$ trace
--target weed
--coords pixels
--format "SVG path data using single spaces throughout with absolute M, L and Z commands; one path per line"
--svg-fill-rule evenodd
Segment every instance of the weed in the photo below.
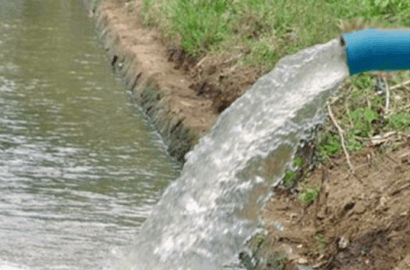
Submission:
M 297 180 L 299 171 L 303 165 L 303 158 L 299 156 L 295 156 L 293 160 L 293 168 L 286 169 L 283 178 L 283 187 L 288 190 L 289 190 L 295 187 Z M 303 175 L 302 178 L 304 178 Z
M 294 187 L 296 178 L 296 173 L 294 171 L 290 170 L 286 170 L 283 179 L 283 184 L 285 188 L 286 189 L 290 189 Z
M 302 157 L 296 156 L 298 157 L 295 157 L 293 161 L 293 165 L 296 167 L 301 167 L 303 165 L 303 161 Z
M 396 113 L 398 114 L 393 114 L 389 116 L 388 121 L 389 119 L 389 124 L 392 129 L 399 130 L 403 130 L 407 129 L 410 125 L 410 114 L 406 113 Z
M 339 93 L 339 101 L 332 105 L 336 120 L 344 132 L 345 144 L 348 151 L 353 152 L 361 150 L 374 136 L 381 136 L 391 131 L 410 131 L 410 115 L 407 102 L 408 101 L 407 92 L 398 90 L 390 91 L 390 105 L 387 114 L 386 107 L 386 101 L 387 97 L 385 88 L 380 91 L 380 87 L 377 83 L 378 77 L 373 74 L 368 73 L 350 77 L 347 81 L 346 86 Z M 325 160 L 329 157 L 340 154 L 341 150 L 340 141 L 340 137 L 332 122 L 328 120 L 322 127 L 317 143 L 320 157 Z M 397 148 L 397 141 L 378 146 L 379 151 L 392 151 Z M 395 78 L 399 80 L 407 79 L 410 75 L 408 71 L 397 72 Z
M 315 233 L 314 238 L 316 241 L 316 247 L 314 251 L 315 253 L 319 253 L 319 254 L 323 253 L 324 249 L 326 245 L 326 241 L 324 237 L 320 234 L 316 234 Z
M 329 134 L 327 133 L 323 135 L 323 137 L 318 144 L 318 147 L 319 157 L 326 160 L 329 157 L 335 155 L 339 153 L 341 149 L 340 139 L 339 135 L 335 134 Z
M 287 260 L 287 256 L 289 256 L 284 252 L 278 252 L 276 251 L 270 256 L 269 257 L 266 264 L 267 269 L 280 270 L 282 270 L 284 267 Z
M 310 203 L 311 202 L 315 200 L 319 194 L 321 186 L 321 184 L 319 183 L 315 185 L 314 186 L 306 183 L 303 183 L 302 185 L 302 189 L 299 194 L 298 193 L 297 199 L 304 204 Z
M 361 257 L 363 257 L 367 254 L 368 248 L 367 246 L 363 246 L 361 249 L 360 254 Z

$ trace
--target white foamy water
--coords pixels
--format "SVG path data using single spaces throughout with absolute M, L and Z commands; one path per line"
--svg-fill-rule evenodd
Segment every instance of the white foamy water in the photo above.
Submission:
M 321 111 L 329 97 L 349 74 L 346 62 L 345 49 L 341 46 L 340 41 L 335 39 L 325 44 L 317 45 L 281 59 L 272 71 L 258 80 L 246 93 L 222 113 L 212 129 L 187 156 L 187 161 L 179 178 L 169 186 L 147 220 L 142 227 L 140 234 L 129 255 L 117 269 L 158 270 L 190 270 L 243 269 L 236 259 L 240 251 L 244 249 L 244 242 L 260 225 L 260 210 L 269 193 L 269 187 L 282 176 L 286 164 L 292 157 L 299 141 L 303 138 L 305 132 L 319 123 L 323 118 Z

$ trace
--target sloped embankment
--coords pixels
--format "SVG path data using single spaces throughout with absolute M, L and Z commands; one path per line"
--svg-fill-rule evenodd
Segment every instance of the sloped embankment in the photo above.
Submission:
M 182 162 L 185 153 L 189 151 L 201 135 L 211 127 L 215 116 L 211 100 L 196 95 L 194 90 L 188 87 L 194 83 L 190 77 L 175 68 L 173 63 L 168 61 L 169 53 L 161 41 L 160 35 L 153 30 L 148 30 L 141 25 L 137 16 L 128 10 L 125 1 L 106 1 L 98 6 L 89 1 L 84 0 L 84 4 L 89 10 L 90 14 L 96 18 L 97 26 L 103 46 L 107 51 L 110 63 L 123 80 L 127 89 L 132 93 L 132 97 L 150 117 L 155 127 L 163 137 L 169 147 L 168 152 Z

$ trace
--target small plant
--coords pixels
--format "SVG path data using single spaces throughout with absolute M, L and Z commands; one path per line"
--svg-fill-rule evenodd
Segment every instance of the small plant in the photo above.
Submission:
M 266 235 L 261 233 L 258 233 L 252 237 L 251 241 L 253 245 L 256 245 L 256 247 L 260 247 L 266 240 Z
M 319 194 L 321 186 L 321 184 L 319 183 L 313 186 L 309 184 L 305 183 L 303 184 L 302 185 L 302 189 L 300 193 L 298 194 L 297 199 L 304 204 L 310 203 L 311 202 L 315 200 Z
M 284 267 L 287 260 L 287 254 L 284 252 L 280 252 L 276 251 L 271 255 L 270 255 L 266 263 L 266 265 L 267 269 L 282 270 Z
M 319 155 L 321 158 L 326 159 L 330 156 L 332 156 L 339 153 L 341 149 L 340 139 L 339 135 L 335 134 L 325 134 L 323 139 L 318 143 L 318 147 Z
M 293 161 L 293 165 L 296 167 L 301 167 L 303 165 L 303 161 L 302 157 L 298 156 L 296 157 L 295 157 Z
M 360 255 L 362 257 L 366 256 L 368 249 L 368 247 L 366 246 L 364 246 L 361 248 Z
M 324 249 L 326 245 L 326 241 L 324 237 L 320 234 L 316 234 L 315 233 L 314 238 L 316 241 L 316 248 L 315 253 L 319 253 L 319 254 L 323 253 Z
M 294 171 L 290 170 L 286 170 L 283 179 L 283 184 L 286 189 L 289 189 L 293 187 L 295 183 L 296 175 Z
M 389 116 L 389 127 L 390 125 L 393 129 L 402 130 L 403 130 L 409 127 L 410 125 L 410 115 L 406 113 L 398 113 Z

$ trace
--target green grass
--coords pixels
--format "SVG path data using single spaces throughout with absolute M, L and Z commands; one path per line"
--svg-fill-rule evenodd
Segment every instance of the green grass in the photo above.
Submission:
M 316 247 L 314 251 L 314 253 L 321 254 L 323 253 L 324 249 L 326 246 L 326 241 L 324 237 L 320 234 L 315 234 L 314 236 L 316 243 Z
M 362 74 L 353 76 L 346 81 L 344 88 L 339 91 L 337 100 L 332 106 L 332 110 L 335 116 L 336 121 L 343 130 L 344 134 L 346 149 L 350 152 L 355 152 L 361 150 L 365 147 L 371 145 L 372 139 L 379 138 L 386 134 L 393 132 L 410 132 L 410 106 L 408 105 L 410 100 L 410 91 L 404 88 L 397 88 L 389 91 L 389 105 L 387 113 L 386 108 L 387 92 L 379 92 L 375 91 L 375 85 L 374 81 L 378 76 L 374 74 L 366 73 Z M 323 126 L 318 138 L 318 144 L 319 156 L 326 160 L 329 157 L 336 156 L 342 152 L 341 139 L 339 134 L 333 122 L 329 119 Z M 390 87 L 399 83 L 405 79 L 410 79 L 410 71 L 401 71 L 390 79 L 386 81 Z M 373 145 L 380 150 L 385 150 L 395 145 L 395 143 L 400 141 L 400 136 L 392 136 L 379 145 Z
M 310 203 L 311 202 L 315 200 L 319 194 L 321 185 L 320 183 L 314 186 L 306 183 L 304 183 L 300 186 L 302 186 L 302 190 L 300 192 L 297 197 L 298 200 L 304 204 Z
M 286 54 L 292 53 L 317 43 L 322 43 L 334 38 L 344 31 L 349 31 L 369 25 L 377 25 L 386 27 L 399 26 L 410 26 L 410 1 L 406 0 L 264 0 L 141 0 L 142 6 L 139 13 L 146 25 L 158 27 L 164 36 L 171 42 L 182 47 L 187 53 L 198 58 L 206 54 L 223 55 L 221 54 L 236 55 L 241 54 L 241 63 L 250 66 L 262 66 L 266 70 L 272 68 L 279 58 Z
M 283 179 L 283 185 L 285 188 L 286 189 L 290 189 L 294 187 L 296 179 L 296 173 L 292 170 L 286 170 Z

